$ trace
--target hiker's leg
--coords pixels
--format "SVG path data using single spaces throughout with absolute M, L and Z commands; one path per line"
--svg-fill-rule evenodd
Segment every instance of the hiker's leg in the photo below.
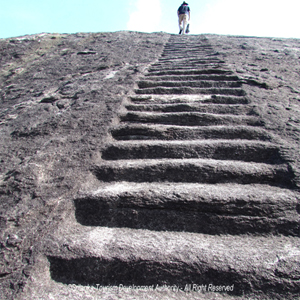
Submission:
M 182 32 L 183 27 L 181 25 L 183 20 L 183 16 L 185 15 L 179 15 L 178 19 L 179 27 L 180 32 Z
M 189 21 L 187 21 L 187 24 L 185 33 L 188 34 L 190 32 L 189 29 Z
M 188 15 L 184 14 L 183 17 L 183 29 L 182 34 L 185 34 L 186 30 L 186 28 L 188 21 Z

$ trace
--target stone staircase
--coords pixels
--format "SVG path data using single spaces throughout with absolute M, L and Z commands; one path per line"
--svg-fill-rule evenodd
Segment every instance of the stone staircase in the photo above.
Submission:
M 76 221 L 86 230 L 68 237 L 66 246 L 73 256 L 67 258 L 63 249 L 48 256 L 52 279 L 66 284 L 89 285 L 175 285 L 184 290 L 192 284 L 209 286 L 230 286 L 229 294 L 235 295 L 256 294 L 297 294 L 300 289 L 299 258 L 299 195 L 293 182 L 294 175 L 284 157 L 284 151 L 274 136 L 263 128 L 264 123 L 258 114 L 255 106 L 249 102 L 238 77 L 229 70 L 205 38 L 198 36 L 171 36 L 159 60 L 151 66 L 137 84 L 135 92 L 124 105 L 126 110 L 119 117 L 121 122 L 111 130 L 112 139 L 103 149 L 101 162 L 94 166 L 93 173 L 99 181 L 99 190 L 81 193 L 74 201 Z

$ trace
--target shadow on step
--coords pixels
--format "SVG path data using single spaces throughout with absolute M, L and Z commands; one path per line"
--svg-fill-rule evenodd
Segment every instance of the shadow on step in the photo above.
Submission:
M 255 206 L 251 208 L 244 204 L 240 205 L 237 203 L 234 209 L 223 207 L 211 207 L 207 208 L 204 203 L 200 212 L 198 209 L 190 210 L 182 209 L 181 207 L 176 209 L 176 205 L 172 208 L 164 208 L 160 207 L 152 208 L 118 206 L 118 205 L 96 199 L 86 198 L 84 199 L 75 199 L 75 215 L 77 220 L 81 225 L 88 226 L 97 226 L 142 229 L 161 231 L 194 232 L 214 235 L 219 234 L 279 234 L 297 236 L 300 234 L 299 216 L 294 207 L 286 207 L 284 213 L 264 207 Z
M 153 286 L 153 290 L 158 286 L 175 286 L 186 292 L 190 284 L 200 284 L 206 286 L 206 292 L 210 285 L 219 286 L 228 286 L 228 294 L 239 295 L 250 292 L 256 289 L 261 292 L 265 291 L 272 292 L 282 292 L 285 286 L 279 282 L 276 284 L 268 279 L 254 276 L 250 279 L 248 274 L 234 270 L 229 270 L 214 268 L 213 264 L 209 265 L 197 260 L 188 264 L 184 261 L 168 260 L 158 261 L 131 257 L 125 258 L 116 257 L 109 259 L 105 259 L 97 257 L 88 257 L 76 259 L 65 259 L 54 257 L 48 257 L 50 264 L 50 273 L 53 280 L 66 284 L 73 284 L 86 286 L 103 287 L 108 286 L 112 287 L 129 286 Z

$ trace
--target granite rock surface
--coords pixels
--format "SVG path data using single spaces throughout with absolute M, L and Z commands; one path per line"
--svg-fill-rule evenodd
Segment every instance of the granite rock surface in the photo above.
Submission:
M 45 34 L 0 40 L 0 188 L 1 262 L 0 269 L 1 299 L 295 299 L 300 289 L 299 189 L 300 185 L 300 40 L 207 35 L 176 36 L 164 33 L 115 32 L 111 33 Z M 109 288 L 119 286 L 141 286 L 145 289 Z

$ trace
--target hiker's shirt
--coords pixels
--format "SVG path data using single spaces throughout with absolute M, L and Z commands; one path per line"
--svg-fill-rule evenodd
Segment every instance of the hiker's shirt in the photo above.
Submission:
M 190 11 L 190 9 L 188 5 L 181 5 L 178 10 L 179 15 L 183 15 L 184 14 L 188 15 L 188 14 Z

